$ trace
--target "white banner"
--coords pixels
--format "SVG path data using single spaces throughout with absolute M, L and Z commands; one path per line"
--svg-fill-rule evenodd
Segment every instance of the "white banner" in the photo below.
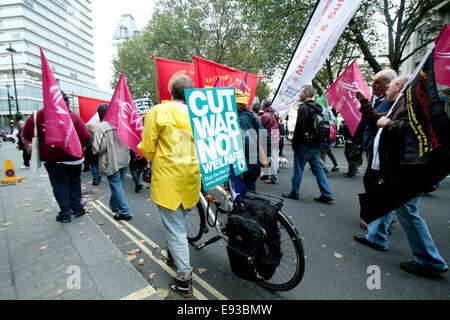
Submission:
M 299 98 L 300 90 L 303 85 L 309 84 L 320 69 L 339 38 L 361 3 L 361 0 L 320 0 L 298 46 L 277 93 L 273 100 L 272 107 L 280 116 L 285 117 L 291 108 Z

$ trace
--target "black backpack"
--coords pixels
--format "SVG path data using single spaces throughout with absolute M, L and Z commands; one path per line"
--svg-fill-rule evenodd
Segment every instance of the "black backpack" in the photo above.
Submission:
M 258 275 L 266 280 L 271 278 L 279 264 L 282 256 L 280 245 L 280 235 L 277 225 L 277 209 L 264 199 L 245 199 L 242 207 L 235 210 L 229 217 L 225 228 L 225 232 L 228 237 L 227 251 L 232 271 L 239 277 L 249 280 L 254 280 Z
M 315 145 L 322 145 L 320 144 L 328 145 L 331 143 L 330 138 L 330 122 L 324 119 L 323 114 L 314 112 L 312 117 L 312 121 L 311 126 L 309 131 L 305 132 L 305 138 L 308 144 Z M 309 113 L 310 112 L 309 107 L 306 107 Z

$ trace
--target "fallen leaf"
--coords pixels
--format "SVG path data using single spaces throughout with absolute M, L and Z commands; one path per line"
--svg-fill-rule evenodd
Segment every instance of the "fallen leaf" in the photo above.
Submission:
M 144 263 L 145 260 L 141 258 L 138 263 L 141 267 L 142 265 L 143 267 Z
M 110 235 L 108 234 L 107 233 L 106 237 L 109 241 L 110 238 Z
M 22 203 L 22 207 L 30 206 L 32 205 L 28 203 L 24 203 L 23 205 Z
M 135 249 L 133 250 L 132 250 L 128 252 L 127 253 L 127 254 L 134 255 L 142 252 L 141 251 L 140 249 Z
M 153 279 L 155 275 L 156 274 L 152 273 L 148 276 L 149 279 Z
M 80 231 L 80 235 L 84 233 L 84 231 Z
M 328 247 L 325 245 L 324 245 L 320 245 L 324 248 Z
M 45 250 L 49 247 L 46 245 L 43 246 L 37 249 L 40 250 Z
M 338 253 L 334 253 L 334 256 L 338 259 L 340 259 L 344 257 L 342 255 Z
M 206 269 L 204 268 L 200 268 L 197 270 L 199 274 L 200 275 L 206 271 Z
M 41 212 L 49 212 L 50 210 L 49 209 L 45 209 Z
M 146 215 L 147 216 L 151 216 L 148 212 Z
M 80 225 L 83 225 L 87 222 L 80 222 Z
M 130 261 L 137 259 L 137 256 L 135 255 L 127 255 L 126 258 L 129 262 Z
M 34 212 L 40 212 L 44 210 L 45 209 L 36 209 L 38 210 L 34 210 Z
M 105 225 L 105 223 L 103 222 L 99 222 L 98 225 Z
M 169 289 L 158 289 L 157 292 L 161 297 L 162 299 L 166 299 L 168 297 L 169 293 Z
M 94 189 L 91 191 L 95 192 L 98 192 L 98 189 Z
M 321 213 L 320 212 L 320 216 L 327 216 L 325 214 Z

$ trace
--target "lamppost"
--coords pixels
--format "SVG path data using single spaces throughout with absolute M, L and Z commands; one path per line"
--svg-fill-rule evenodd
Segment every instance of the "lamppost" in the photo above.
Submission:
M 10 86 L 8 85 L 6 85 L 7 91 L 8 102 L 9 112 L 10 129 L 10 131 L 12 135 L 13 125 L 11 122 L 11 119 L 13 119 L 12 116 L 11 103 L 10 99 L 11 99 L 9 91 Z
M 18 99 L 17 92 L 16 82 L 15 75 L 15 70 L 14 66 L 13 53 L 16 53 L 16 50 L 12 48 L 11 43 L 9 44 L 9 48 L 6 49 L 9 53 L 10 51 L 11 57 L 12 71 L 14 84 L 15 96 L 16 108 L 16 112 L 19 113 Z

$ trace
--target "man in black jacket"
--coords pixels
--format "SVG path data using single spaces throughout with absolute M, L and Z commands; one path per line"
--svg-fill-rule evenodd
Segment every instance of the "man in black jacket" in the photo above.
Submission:
M 304 103 L 298 110 L 297 120 L 293 137 L 292 146 L 294 153 L 294 170 L 291 179 L 291 191 L 281 195 L 286 198 L 300 199 L 299 188 L 301 183 L 303 171 L 306 164 L 308 162 L 317 180 L 321 195 L 314 198 L 315 201 L 327 203 L 333 201 L 333 196 L 330 189 L 326 175 L 320 163 L 320 143 L 310 140 L 313 124 L 315 114 L 322 114 L 322 107 L 313 101 L 315 91 L 313 86 L 306 85 L 301 88 L 300 95 L 300 100 Z

